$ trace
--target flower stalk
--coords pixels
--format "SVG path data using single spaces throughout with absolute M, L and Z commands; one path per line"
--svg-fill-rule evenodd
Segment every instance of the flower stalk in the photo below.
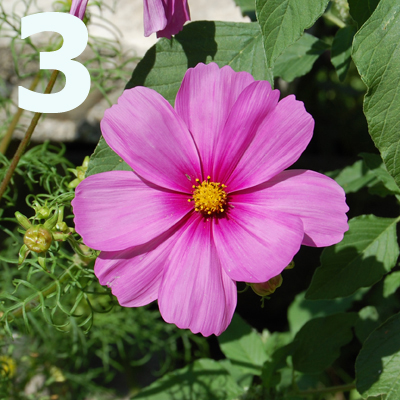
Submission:
M 3 180 L 0 186 L 0 200 L 1 200 L 9 183 L 18 164 L 26 148 L 30 141 L 31 137 L 42 114 L 43 113 L 35 113 L 22 141 L 21 142 L 14 156 Z M 59 72 L 58 70 L 54 70 L 51 76 L 48 84 L 46 88 L 44 93 L 47 94 L 51 93 Z

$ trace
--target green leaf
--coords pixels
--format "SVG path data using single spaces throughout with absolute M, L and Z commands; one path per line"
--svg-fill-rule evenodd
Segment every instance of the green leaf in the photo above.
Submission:
M 292 357 L 294 369 L 301 372 L 308 373 L 317 373 L 322 371 L 332 364 L 340 356 L 340 348 L 351 341 L 353 336 L 351 329 L 355 322 L 357 315 L 356 313 L 341 313 L 325 317 L 316 318 L 307 322 L 296 335 L 293 344 L 295 347 Z
M 398 400 L 400 397 L 400 333 L 400 314 L 396 314 L 390 318 L 377 329 L 371 333 L 363 345 L 355 364 L 356 374 L 356 383 L 357 389 L 363 397 L 375 396 L 387 394 L 385 400 Z
M 368 169 L 363 160 L 359 160 L 352 165 L 347 167 L 341 170 L 336 170 L 325 174 L 333 178 L 343 188 L 346 193 L 352 193 L 356 192 L 365 186 L 369 186 L 374 184 L 379 181 L 374 174 Z
M 235 365 L 233 365 L 229 359 L 225 359 L 223 360 L 219 360 L 219 364 L 225 368 L 230 374 L 237 384 L 243 389 L 249 388 L 250 387 L 254 377 L 254 375 L 248 372 L 243 372 L 243 370 L 239 367 Z
M 385 218 L 380 218 L 373 215 L 365 215 L 354 218 L 349 221 L 349 231 L 345 233 L 344 238 L 341 242 L 331 247 L 324 249 L 321 256 L 321 266 L 316 269 L 309 288 L 306 293 L 306 298 L 311 300 L 326 299 L 349 296 L 361 287 L 368 287 L 380 280 L 384 274 L 391 270 L 396 264 L 399 253 L 399 249 L 397 241 L 396 228 L 397 219 Z
M 303 35 L 304 30 L 312 26 L 316 20 L 320 17 L 327 7 L 328 0 L 256 0 L 256 8 L 257 18 L 261 27 L 265 52 L 267 60 L 267 67 L 273 68 L 276 60 L 285 50 L 299 39 Z
M 346 26 L 346 27 L 339 29 L 335 36 L 332 44 L 331 57 L 331 61 L 336 70 L 338 76 L 340 81 L 344 81 L 346 77 L 350 64 L 351 60 L 351 55 L 353 38 L 356 32 L 356 28 L 353 26 Z
M 383 287 L 383 295 L 385 298 L 395 293 L 400 286 L 400 271 L 396 271 L 385 277 Z
M 297 77 L 303 76 L 310 71 L 314 63 L 321 54 L 330 47 L 326 43 L 311 35 L 305 33 L 300 39 L 286 49 L 278 58 L 275 63 L 274 70 L 274 77 L 280 77 L 286 81 L 291 82 Z
M 235 365 L 241 368 L 244 372 L 248 372 L 254 375 L 260 375 L 262 365 L 268 358 L 260 335 L 253 329 L 239 316 L 235 314 L 227 330 L 218 337 L 218 340 L 222 351 L 229 360 Z
M 400 189 L 397 185 L 393 178 L 388 172 L 380 156 L 376 154 L 366 153 L 361 153 L 360 156 L 363 157 L 365 163 L 372 173 L 376 176 L 386 189 L 386 191 L 379 193 L 382 195 L 390 194 L 399 195 L 400 193 Z
M 190 365 L 166 375 L 141 391 L 134 399 L 157 400 L 167 400 L 171 399 L 178 400 L 184 400 L 188 399 L 195 400 L 226 400 L 235 399 L 243 393 L 243 390 L 239 387 L 231 376 L 218 362 L 208 359 L 200 359 Z
M 180 33 L 170 40 L 163 38 L 147 51 L 143 59 L 138 63 L 126 88 L 131 88 L 137 86 L 146 86 L 157 91 L 173 105 L 178 90 L 187 69 L 196 65 L 201 62 L 206 63 L 215 62 L 221 67 L 227 65 L 231 66 L 235 71 L 246 71 L 252 74 L 256 80 L 268 80 L 273 84 L 272 72 L 267 69 L 263 50 L 261 30 L 258 23 L 246 23 L 199 21 L 187 24 Z M 101 148 L 92 155 L 86 176 L 100 172 L 130 168 L 126 165 L 122 165 L 119 157 L 105 143 L 102 138 L 97 146 Z
M 148 87 L 157 91 L 173 105 L 178 90 L 187 69 L 196 65 L 201 62 L 206 63 L 215 62 L 221 67 L 229 64 L 235 71 L 246 71 L 252 74 L 256 80 L 268 80 L 273 84 L 272 73 L 267 70 L 262 48 L 262 38 L 260 28 L 257 23 L 245 23 L 202 21 L 188 23 L 180 33 L 170 40 L 166 39 L 159 40 L 156 45 L 149 49 L 134 71 L 131 79 L 127 85 L 127 89 L 139 85 Z
M 379 315 L 377 309 L 373 306 L 367 306 L 359 311 L 359 318 L 355 325 L 355 332 L 357 337 L 362 344 L 366 340 L 370 333 L 377 328 L 380 324 Z
M 363 296 L 363 291 L 358 291 L 354 295 L 349 297 L 330 300 L 305 300 L 305 291 L 297 295 L 292 303 L 289 307 L 288 312 L 288 319 L 290 330 L 295 335 L 306 322 L 316 317 L 326 316 L 346 311 L 351 306 L 353 302 L 358 300 Z
M 381 0 L 371 17 L 365 23 L 355 36 L 353 47 L 353 58 L 362 79 L 368 88 L 364 101 L 364 110 L 367 120 L 370 134 L 381 155 L 388 172 L 393 176 L 398 186 L 400 186 L 400 136 L 398 132 L 398 117 L 400 113 L 400 45 L 399 41 L 400 33 L 400 4 L 398 0 Z
M 372 14 L 379 2 L 379 0 L 348 0 L 350 14 L 357 23 L 359 28 L 363 25 Z
M 246 15 L 250 13 L 255 13 L 255 7 L 256 9 L 255 0 L 235 0 L 236 5 L 240 8 L 243 15 Z
M 109 147 L 102 136 L 101 137 L 96 147 L 94 152 L 90 158 L 88 168 L 85 176 L 88 177 L 88 176 L 103 172 L 120 170 L 127 171 L 132 171 L 132 169 Z

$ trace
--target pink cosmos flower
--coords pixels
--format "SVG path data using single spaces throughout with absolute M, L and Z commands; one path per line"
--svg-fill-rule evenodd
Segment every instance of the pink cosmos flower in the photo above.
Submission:
M 170 39 L 172 34 L 174 35 L 181 31 L 185 22 L 191 19 L 187 0 L 144 0 L 144 26 L 145 36 L 150 36 L 152 33 L 157 32 L 157 37 L 164 37 Z
M 208 65 L 200 64 L 187 71 L 177 95 L 174 109 L 157 91 L 142 86 L 126 90 L 115 105 L 106 111 L 100 127 L 109 146 L 133 168 L 134 172 L 114 171 L 89 176 L 77 188 L 73 205 L 77 232 L 81 234 L 86 245 L 102 251 L 95 264 L 95 272 L 101 284 L 108 285 L 122 306 L 139 307 L 157 299 L 161 314 L 166 321 L 206 335 L 222 333 L 230 323 L 237 301 L 236 281 L 255 283 L 265 282 L 279 274 L 290 263 L 302 244 L 310 246 L 328 246 L 340 241 L 348 228 L 344 190 L 334 181 L 321 174 L 307 170 L 284 170 L 298 159 L 312 137 L 314 121 L 292 94 L 279 102 L 279 90 L 272 90 L 268 81 L 257 81 L 247 72 L 235 72 L 228 66 L 221 68 L 212 63 Z
M 89 0 L 72 0 L 72 6 L 71 4 L 70 14 L 71 14 L 83 20 L 85 13 L 88 1 Z

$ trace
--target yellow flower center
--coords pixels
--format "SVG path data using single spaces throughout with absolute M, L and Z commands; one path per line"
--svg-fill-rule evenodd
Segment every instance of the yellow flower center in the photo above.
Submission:
M 193 185 L 194 192 L 193 193 L 193 198 L 188 200 L 189 202 L 193 201 L 195 202 L 194 206 L 196 211 L 207 215 L 211 215 L 215 213 L 220 213 L 225 211 L 227 202 L 227 194 L 225 191 L 226 185 L 214 182 L 210 182 L 210 176 L 208 176 L 206 181 L 205 179 L 201 184 L 199 179 L 196 179 L 197 186 Z

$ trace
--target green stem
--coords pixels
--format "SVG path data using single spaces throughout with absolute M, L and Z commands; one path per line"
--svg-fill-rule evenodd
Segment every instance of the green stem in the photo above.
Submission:
M 323 14 L 323 17 L 336 25 L 340 28 L 342 28 L 346 27 L 346 24 L 341 20 L 330 12 L 325 12 L 327 13 Z
M 27 130 L 24 138 L 21 142 L 15 154 L 7 171 L 3 181 L 0 186 L 0 201 L 3 196 L 8 185 L 17 166 L 19 161 L 23 154 L 29 142 L 39 120 L 42 114 L 43 113 L 35 113 L 32 120 L 30 125 Z M 48 84 L 44 93 L 47 94 L 51 93 L 52 90 L 59 72 L 58 70 L 54 70 L 51 76 Z
M 313 389 L 301 391 L 298 391 L 296 394 L 307 396 L 311 396 L 315 395 L 332 393 L 339 392 L 345 392 L 350 391 L 356 388 L 356 387 L 355 383 L 351 383 L 349 384 L 339 385 L 317 389 Z
M 5 154 L 8 148 L 10 141 L 11 143 L 12 136 L 19 121 L 21 116 L 22 116 L 24 110 L 20 108 L 18 108 L 18 109 L 12 120 L 10 125 L 7 131 L 0 144 L 0 152 L 1 154 Z M 41 76 L 41 72 L 39 72 L 36 76 L 29 89 L 33 91 L 37 86 L 40 80 Z

